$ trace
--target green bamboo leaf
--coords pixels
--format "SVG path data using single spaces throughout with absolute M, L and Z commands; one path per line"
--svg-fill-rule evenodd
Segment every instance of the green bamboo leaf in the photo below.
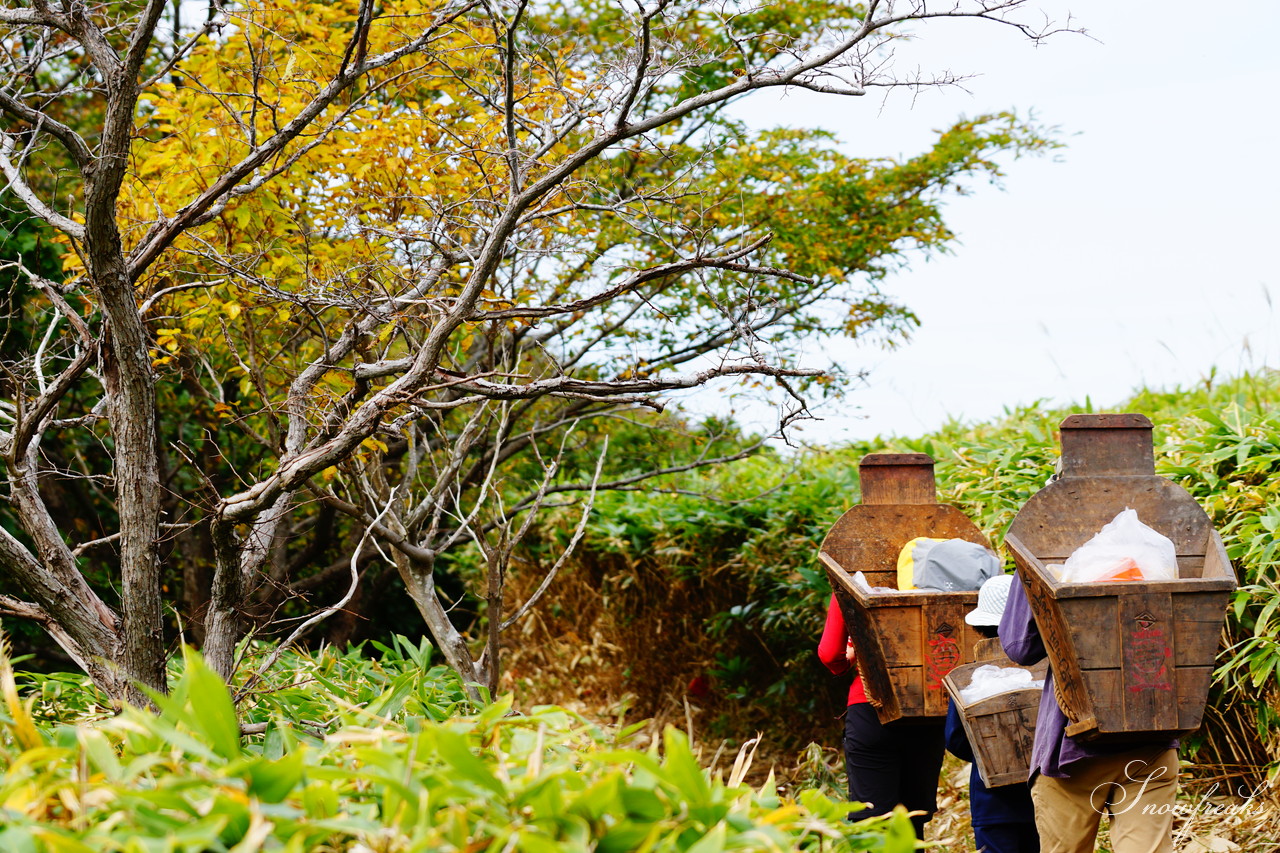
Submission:
M 219 845 L 219 839 L 228 826 L 228 819 L 220 815 L 214 814 L 178 822 L 166 831 L 164 837 L 166 844 L 173 844 L 175 850 L 202 851 L 216 849 Z
M 514 695 L 506 694 L 492 701 L 486 700 L 486 706 L 477 716 L 477 724 L 483 728 L 490 727 L 510 714 L 514 701 Z
M 284 800 L 303 779 L 304 771 L 304 751 L 300 748 L 277 760 L 256 759 L 244 768 L 242 775 L 249 781 L 249 793 L 268 803 L 278 803 Z
M 242 841 L 252 825 L 252 812 L 243 800 L 225 796 L 217 796 L 210 806 L 207 818 L 211 821 L 226 821 L 217 837 L 222 844 L 232 846 Z
M 1234 593 L 1233 608 L 1236 620 L 1241 619 L 1245 609 L 1250 602 L 1250 596 L 1244 593 L 1244 590 L 1238 590 Z
M 1272 539 L 1267 542 L 1260 555 L 1255 559 L 1251 561 L 1258 569 L 1270 567 L 1276 562 L 1276 556 L 1278 551 L 1280 551 L 1280 539 Z M 1267 533 L 1275 533 L 1273 529 Z
M 35 836 L 44 847 L 46 853 L 100 853 L 100 849 L 88 845 L 53 828 L 37 828 L 32 831 Z
M 887 824 L 887 832 L 884 838 L 883 853 L 913 853 L 917 848 L 915 832 L 906 811 L 902 806 L 897 806 L 891 816 Z
M 721 822 L 716 824 L 710 831 L 688 849 L 688 853 L 722 853 L 726 848 L 727 828 L 725 823 Z
M 101 731 L 86 727 L 80 727 L 77 731 L 80 744 L 83 748 L 92 768 L 103 774 L 106 779 L 111 782 L 119 782 L 123 774 L 123 769 L 114 749 Z
M 450 764 L 460 778 L 497 794 L 505 794 L 505 787 L 494 775 L 483 761 L 474 754 L 467 739 L 460 735 L 447 729 L 441 728 L 434 732 L 436 747 L 441 758 Z
M 1209 409 L 1203 409 L 1195 412 L 1195 416 L 1224 431 L 1230 431 L 1231 429 L 1215 412 Z
M 1254 630 L 1254 635 L 1260 639 L 1265 638 L 1274 633 L 1271 628 L 1270 622 L 1272 617 L 1280 606 L 1280 595 L 1276 595 L 1264 606 L 1256 620 Z
M 0 830 L 0 849 L 10 853 L 39 853 L 37 845 L 37 837 L 31 828 L 19 826 L 12 826 Z
M 304 808 L 308 815 L 321 818 L 332 817 L 338 814 L 341 810 L 341 803 L 336 789 L 331 785 L 320 782 L 314 782 L 304 788 L 302 797 Z
M 547 835 L 535 828 L 528 828 L 518 833 L 516 849 L 522 853 L 564 853 L 565 847 L 561 840 Z M 605 849 L 602 845 L 598 849 L 604 853 Z M 625 848 L 630 851 L 636 848 Z
M 1250 658 L 1249 664 L 1250 668 L 1252 685 L 1255 689 L 1260 688 L 1265 684 L 1274 683 L 1277 669 L 1280 669 L 1280 651 L 1274 642 L 1267 638 L 1267 640 L 1260 640 L 1259 652 Z
M 392 718 L 401 711 L 408 696 L 412 693 L 418 682 L 418 677 L 416 673 L 406 673 L 395 680 L 391 688 L 365 707 L 366 712 L 371 716 L 377 718 Z
M 711 801 L 711 787 L 705 773 L 693 755 L 686 734 L 668 725 L 663 732 L 664 758 L 661 766 L 664 778 L 678 790 L 687 799 L 690 806 L 704 805 Z
M 845 802 L 837 802 L 816 789 L 805 789 L 800 792 L 799 801 L 806 810 L 823 819 L 833 821 L 843 821 L 848 814 L 851 806 Z
M 622 794 L 622 781 L 619 776 L 611 774 L 582 791 L 570 804 L 570 810 L 590 821 L 601 820 L 605 815 L 619 813 L 625 810 Z
M 667 808 L 663 801 L 651 790 L 642 788 L 626 787 L 621 790 L 620 797 L 622 805 L 627 815 L 634 819 L 652 823 L 660 820 L 667 815 Z
M 137 731 L 128 732 L 131 738 L 135 737 L 148 742 L 157 741 L 182 750 L 189 756 L 212 762 L 219 762 L 221 758 L 211 745 L 176 725 L 170 714 L 159 717 L 134 709 L 127 709 L 125 713 L 133 725 L 137 726 Z M 126 776 L 144 771 L 148 764 L 158 763 L 157 756 L 142 755 L 125 769 Z M 194 716 L 184 712 L 182 718 L 183 724 L 194 728 Z
M 221 677 L 206 665 L 199 653 L 188 647 L 184 647 L 185 672 L 180 680 L 188 686 L 191 705 L 190 719 L 194 728 L 206 737 L 218 755 L 228 760 L 239 757 L 241 752 L 239 719 L 226 684 Z

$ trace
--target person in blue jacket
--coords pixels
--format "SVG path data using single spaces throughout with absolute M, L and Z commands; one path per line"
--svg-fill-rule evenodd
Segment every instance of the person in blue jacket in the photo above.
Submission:
M 969 796 L 972 826 L 977 850 L 981 853 L 1039 853 L 1040 843 L 1029 785 L 1019 783 L 991 788 L 984 785 L 976 764 L 971 768 Z M 964 617 L 985 638 L 994 638 L 1014 579 L 1012 575 L 1002 574 L 988 579 L 981 587 L 976 608 Z M 945 744 L 948 751 L 963 761 L 974 762 L 974 755 L 954 701 L 949 706 L 944 731 Z

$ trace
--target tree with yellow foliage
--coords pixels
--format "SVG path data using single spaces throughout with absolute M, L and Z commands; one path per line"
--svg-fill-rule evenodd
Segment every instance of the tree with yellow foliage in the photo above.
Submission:
M 725 108 L 756 91 L 792 87 L 855 98 L 880 88 L 951 84 L 953 77 L 896 79 L 890 60 L 892 42 L 931 18 L 964 17 L 1004 23 L 1035 39 L 1049 34 L 1018 22 L 1026 0 L 846 3 L 788 0 L 772 5 L 653 2 L 535 4 L 522 0 L 212 0 L 196 26 L 179 19 L 185 3 L 34 0 L 0 10 L 7 76 L 0 94 L 0 161 L 13 197 L 56 232 L 65 250 L 63 276 L 47 276 L 10 257 L 30 292 L 11 319 L 29 329 L 3 357 L 0 446 L 9 506 L 0 529 L 0 565 L 22 592 L 0 596 L 0 612 L 34 620 L 112 696 L 138 698 L 132 684 L 164 689 L 167 604 L 221 675 L 233 675 L 236 645 L 286 612 L 301 622 L 286 641 L 355 601 L 379 578 L 398 576 L 449 662 L 472 684 L 496 686 L 502 634 L 527 613 L 564 558 L 553 554 L 532 600 L 507 602 L 503 579 L 539 511 L 571 499 L 582 527 L 597 489 L 634 487 L 657 474 L 737 458 L 750 451 L 711 443 L 690 459 L 609 462 L 605 423 L 662 405 L 662 396 L 724 377 L 753 377 L 792 402 L 782 424 L 804 414 L 804 392 L 831 374 L 798 363 L 799 344 L 828 335 L 900 334 L 914 319 L 876 285 L 910 250 L 940 249 L 950 238 L 936 202 L 964 177 L 1000 175 L 994 156 L 1046 148 L 1046 135 L 1006 114 L 957 123 L 924 155 L 901 162 L 850 159 L 818 131 L 749 132 Z M 486 611 L 482 637 L 459 624 L 437 582 L 441 561 L 472 545 L 482 557 L 475 595 Z M 338 599 L 313 612 L 308 594 L 334 588 Z

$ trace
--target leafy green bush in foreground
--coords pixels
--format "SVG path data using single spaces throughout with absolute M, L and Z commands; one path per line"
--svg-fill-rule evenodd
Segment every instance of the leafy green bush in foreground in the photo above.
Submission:
M 442 668 L 426 667 L 427 648 L 399 642 L 378 661 L 330 652 L 288 656 L 273 683 L 245 700 L 249 718 L 263 721 L 261 736 L 244 740 L 230 693 L 219 678 L 189 651 L 170 697 L 155 696 L 159 714 L 131 708 L 109 718 L 43 727 L 35 723 L 51 690 L 76 710 L 92 708 L 66 681 L 42 681 L 21 700 L 7 658 L 0 661 L 5 703 L 0 722 L 0 851 L 50 853 L 249 851 L 397 853 L 412 851 L 572 851 L 873 850 L 896 853 L 913 849 L 912 829 L 904 814 L 857 824 L 842 823 L 847 807 L 810 790 L 796 802 L 779 797 L 771 782 L 756 790 L 741 783 L 749 760 L 741 756 L 726 781 L 700 767 L 683 733 L 667 728 L 659 745 L 643 751 L 625 745 L 630 733 L 597 726 L 554 706 L 513 714 L 508 698 L 476 710 L 467 706 L 458 682 Z

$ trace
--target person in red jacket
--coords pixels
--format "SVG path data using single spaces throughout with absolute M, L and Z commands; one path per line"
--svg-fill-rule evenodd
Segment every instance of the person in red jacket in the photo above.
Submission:
M 855 674 L 849 691 L 845 722 L 844 746 L 850 801 L 868 804 L 849 813 L 852 820 L 889 813 L 898 804 L 922 813 L 911 818 L 917 837 L 923 841 L 925 825 L 937 810 L 937 786 L 944 753 L 944 718 L 939 718 L 935 723 L 881 724 L 867 697 L 856 666 L 856 655 L 834 594 L 830 599 L 825 626 L 818 648 L 818 657 L 834 675 Z

